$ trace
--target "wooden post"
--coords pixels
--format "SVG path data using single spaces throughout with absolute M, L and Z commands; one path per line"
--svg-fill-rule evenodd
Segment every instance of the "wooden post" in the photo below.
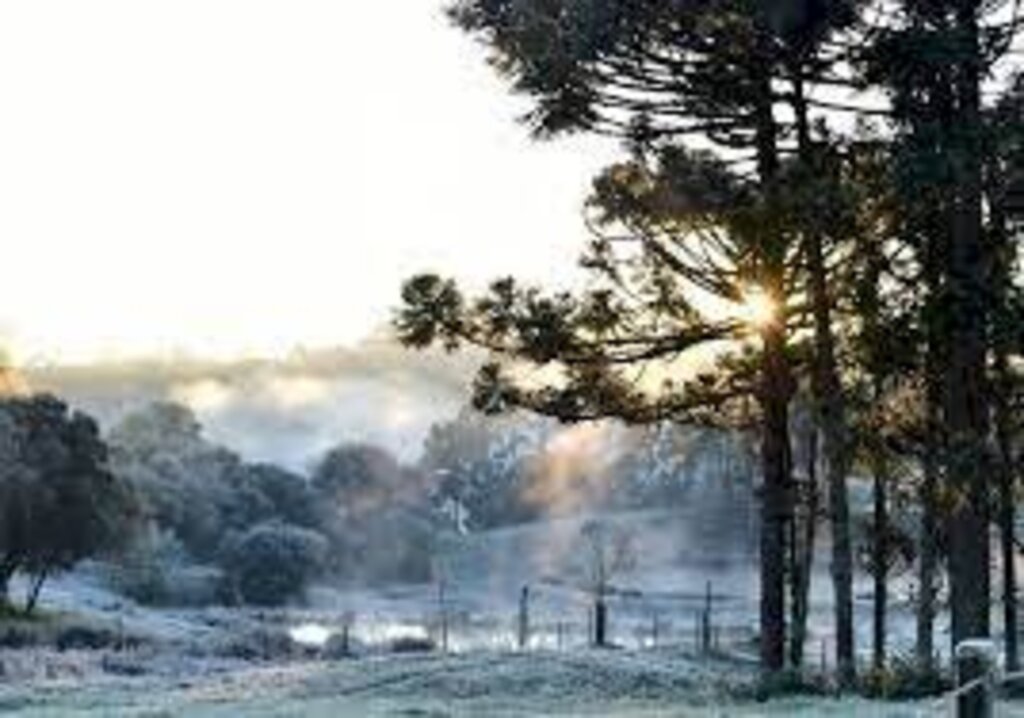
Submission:
M 604 596 L 598 596 L 594 606 L 594 643 L 596 647 L 602 648 L 607 646 L 607 619 L 608 615 L 607 606 Z
M 994 682 L 997 653 L 995 643 L 988 639 L 976 639 L 961 642 L 955 649 L 955 659 L 956 684 L 958 691 L 955 701 L 955 718 L 994 718 Z
M 706 583 L 705 605 L 702 618 L 701 639 L 701 650 L 705 655 L 710 653 L 712 641 L 712 621 L 711 617 L 712 607 L 712 585 L 710 581 Z
M 521 590 L 519 606 L 518 627 L 518 646 L 519 650 L 527 650 L 529 643 L 529 595 L 530 591 L 528 585 L 524 585 Z
M 699 655 L 701 643 L 701 628 L 702 618 L 701 613 L 694 613 L 694 630 L 693 634 L 694 642 L 694 653 Z
M 438 584 L 438 596 L 440 620 L 440 647 L 443 653 L 448 653 L 448 638 L 449 629 L 445 587 L 445 583 L 442 579 Z

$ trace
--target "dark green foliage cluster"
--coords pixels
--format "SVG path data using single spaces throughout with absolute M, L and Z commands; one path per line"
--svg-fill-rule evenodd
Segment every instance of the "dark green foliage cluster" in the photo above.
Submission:
M 4 399 L 0 404 L 0 604 L 6 604 L 8 580 L 18 571 L 32 576 L 32 586 L 26 609 L 30 611 L 47 576 L 70 569 L 81 560 L 118 547 L 130 536 L 137 506 L 131 486 L 117 477 L 108 466 L 107 446 L 102 439 L 96 422 L 86 415 L 70 411 L 66 404 L 51 396 Z
M 266 606 L 282 605 L 301 594 L 304 587 L 322 571 L 328 544 L 321 535 L 313 531 L 281 523 L 268 522 L 259 524 L 239 535 L 232 537 L 222 549 L 222 560 L 231 592 L 237 595 L 242 603 Z
M 128 595 L 146 603 L 188 605 L 222 601 L 274 605 L 300 598 L 309 582 L 318 578 L 337 581 L 374 580 L 429 580 L 434 523 L 423 474 L 403 466 L 384 450 L 368 445 L 342 445 L 326 453 L 309 478 L 272 464 L 247 464 L 232 452 L 207 440 L 193 412 L 177 404 L 159 403 L 131 414 L 110 432 L 113 470 L 127 479 L 139 495 L 148 526 L 111 571 L 112 584 Z

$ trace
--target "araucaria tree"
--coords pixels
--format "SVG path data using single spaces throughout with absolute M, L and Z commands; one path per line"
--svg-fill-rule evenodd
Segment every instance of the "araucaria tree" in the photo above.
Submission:
M 459 0 L 450 10 L 458 26 L 485 42 L 494 65 L 516 91 L 534 99 L 525 120 L 540 138 L 581 131 L 620 138 L 630 156 L 596 178 L 586 216 L 594 237 L 582 260 L 590 280 L 584 292 L 552 294 L 502 278 L 480 297 L 467 299 L 453 281 L 427 274 L 407 281 L 396 325 L 409 346 L 473 344 L 492 354 L 476 381 L 476 407 L 493 412 L 521 406 L 571 422 L 613 417 L 629 422 L 744 421 L 757 427 L 761 442 L 760 631 L 762 668 L 771 673 L 786 666 L 786 583 L 791 578 L 795 602 L 806 589 L 794 573 L 794 491 L 790 412 L 801 378 L 810 390 L 813 420 L 821 439 L 832 549 L 837 665 L 842 683 L 854 679 L 853 567 L 846 479 L 857 451 L 849 393 L 865 375 L 877 375 L 873 399 L 922 377 L 924 416 L 923 544 L 920 574 L 924 582 L 919 653 L 930 655 L 938 554 L 933 540 L 946 487 L 957 497 L 949 517 L 954 640 L 988 634 L 988 445 L 992 426 L 988 382 L 996 304 L 990 289 L 994 264 L 989 218 L 999 216 L 986 194 L 985 167 L 995 145 L 982 101 L 982 84 L 1014 38 L 1019 21 L 993 3 L 975 0 L 872 2 L 861 0 Z M 909 340 L 891 346 L 902 357 L 857 356 L 855 328 L 895 317 L 908 324 Z M 872 303 L 858 302 L 854 263 L 869 249 L 878 256 Z M 713 346 L 716 370 L 695 376 L 686 352 Z M 792 665 L 800 664 L 803 631 L 797 624 L 789 653 Z M 882 367 L 900 373 L 900 380 L 883 380 Z M 1014 256 L 1013 241 L 1003 232 L 1006 257 Z M 901 306 L 881 306 L 897 295 Z M 861 127 L 877 116 L 877 129 Z
M 496 282 L 489 296 L 468 304 L 452 284 L 435 277 L 418 277 L 407 284 L 399 326 L 409 344 L 468 341 L 491 349 L 497 357 L 558 368 L 558 379 L 542 389 L 518 386 L 494 363 L 482 373 L 480 399 L 484 406 L 523 405 L 570 420 L 614 416 L 633 421 L 685 420 L 694 408 L 751 394 L 757 398 L 762 442 L 761 603 L 762 663 L 767 670 L 782 669 L 785 659 L 786 527 L 791 517 L 791 462 L 789 444 L 789 405 L 794 389 L 790 311 L 796 293 L 800 227 L 789 214 L 784 198 L 792 125 L 779 119 L 798 93 L 778 87 L 780 81 L 797 89 L 804 111 L 812 102 L 806 88 L 827 61 L 817 55 L 821 43 L 852 19 L 848 2 L 552 2 L 476 0 L 457 4 L 451 13 L 462 27 L 486 40 L 496 64 L 517 89 L 537 99 L 529 120 L 538 136 L 581 131 L 621 136 L 635 150 L 635 160 L 609 170 L 597 183 L 592 207 L 598 236 L 584 262 L 595 274 L 595 288 L 581 296 L 547 296 L 509 281 Z M 770 311 L 757 322 L 757 376 L 727 374 L 724 381 L 681 382 L 678 377 L 681 354 L 702 343 L 749 338 L 750 327 L 720 307 L 745 303 L 752 294 Z M 654 362 L 663 381 L 641 388 L 636 378 Z M 688 138 L 701 138 L 709 150 L 686 149 Z M 718 311 L 708 311 L 707 301 L 719 303 Z

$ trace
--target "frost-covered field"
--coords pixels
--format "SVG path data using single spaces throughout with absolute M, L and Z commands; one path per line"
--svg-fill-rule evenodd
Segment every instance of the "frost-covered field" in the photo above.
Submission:
M 368 716 L 472 716 L 490 717 L 537 716 L 620 716 L 624 718 L 742 716 L 857 716 L 895 718 L 944 715 L 930 703 L 891 705 L 852 700 L 798 698 L 762 703 L 728 697 L 725 683 L 742 681 L 744 669 L 724 663 L 703 664 L 670 652 L 582 651 L 567 653 L 478 653 L 455 655 L 395 655 L 334 662 L 304 662 L 277 666 L 237 665 L 208 666 L 190 673 L 183 663 L 181 673 L 127 677 L 98 674 L 7 683 L 0 686 L 0 714 L 15 716 L 330 716 L 340 718 Z
M 348 718 L 370 716 L 465 716 L 469 717 L 570 716 L 676 717 L 757 716 L 910 718 L 946 715 L 936 701 L 908 704 L 802 698 L 759 703 L 751 698 L 757 577 L 744 559 L 701 562 L 691 554 L 679 555 L 675 540 L 643 542 L 637 567 L 620 581 L 626 591 L 611 603 L 611 637 L 619 649 L 598 651 L 586 648 L 588 598 L 572 587 L 573 537 L 579 533 L 578 521 L 559 521 L 465 538 L 445 568 L 444 609 L 448 615 L 450 653 L 392 653 L 395 639 L 436 640 L 441 603 L 437 585 L 347 589 L 317 587 L 305 606 L 269 612 L 223 608 L 160 610 L 140 606 L 110 591 L 96 566 L 53 579 L 44 595 L 44 610 L 55 621 L 82 621 L 141 639 L 131 650 L 57 651 L 50 647 L 0 651 L 0 716 L 326 716 Z M 289 646 L 287 636 L 303 625 L 338 634 L 348 624 L 356 658 L 332 659 Z M 714 583 L 714 624 L 723 630 L 719 659 L 695 658 L 694 619 L 703 607 L 706 582 Z M 828 583 L 824 577 L 818 583 L 808 663 L 815 668 L 828 645 Z M 514 652 L 519 591 L 526 582 L 531 585 L 531 650 Z M 678 520 L 670 514 L 619 516 L 632 526 L 653 524 L 646 536 L 656 537 Z M 897 605 L 893 625 L 910 624 L 909 614 Z M 1000 715 L 1024 717 L 1024 708 L 1006 707 Z

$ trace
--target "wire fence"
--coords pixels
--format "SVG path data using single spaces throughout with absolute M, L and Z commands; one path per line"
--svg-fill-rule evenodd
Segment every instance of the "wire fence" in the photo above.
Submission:
M 363 614 L 353 620 L 352 635 L 375 644 L 406 635 L 426 637 L 437 650 L 455 652 L 478 650 L 576 650 L 597 645 L 642 651 L 671 648 L 696 655 L 726 653 L 739 657 L 756 655 L 758 636 L 749 619 L 757 605 L 745 598 L 716 591 L 709 582 L 701 592 L 650 592 L 613 588 L 599 594 L 555 581 L 533 583 L 489 597 L 476 590 L 461 591 L 458 585 L 440 584 L 431 588 L 429 594 L 404 602 L 404 609 L 392 607 L 385 615 Z

